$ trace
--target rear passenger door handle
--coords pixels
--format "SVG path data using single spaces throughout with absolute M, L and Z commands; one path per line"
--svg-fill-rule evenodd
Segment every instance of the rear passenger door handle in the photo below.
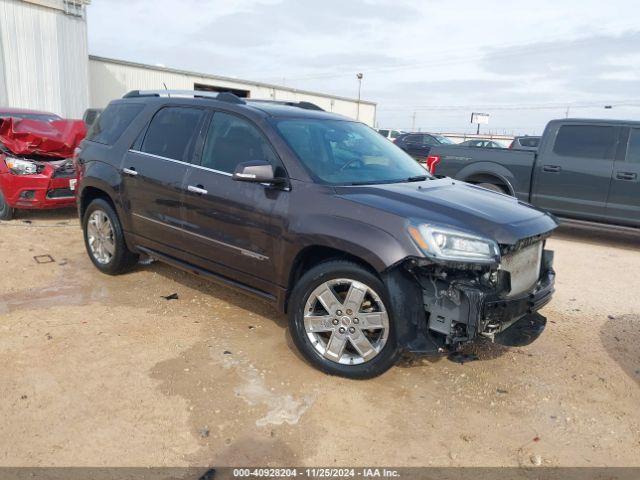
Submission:
M 622 180 L 634 180 L 638 177 L 636 173 L 628 172 L 617 172 L 616 177 L 617 179 Z
M 127 174 L 128 175 L 134 176 L 138 175 L 138 172 L 134 169 L 136 168 L 123 168 L 123 173 Z
M 188 191 L 194 193 L 201 195 L 205 195 L 209 192 L 205 189 L 204 189 L 202 185 L 192 186 L 194 185 L 189 185 L 187 188 Z
M 561 167 L 556 165 L 544 165 L 543 167 L 543 171 L 548 172 L 552 172 L 556 173 L 561 171 Z

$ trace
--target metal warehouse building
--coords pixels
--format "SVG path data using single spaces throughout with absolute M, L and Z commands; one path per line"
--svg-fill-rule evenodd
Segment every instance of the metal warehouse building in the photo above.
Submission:
M 57 113 L 65 117 L 80 118 L 87 107 L 102 108 L 112 99 L 121 97 L 130 90 L 163 89 L 218 91 L 230 91 L 242 97 L 311 102 L 328 111 L 359 119 L 371 126 L 375 124 L 376 103 L 269 84 L 93 56 L 88 55 L 87 38 L 86 7 L 91 0 L 0 0 L 0 106 L 37 109 Z

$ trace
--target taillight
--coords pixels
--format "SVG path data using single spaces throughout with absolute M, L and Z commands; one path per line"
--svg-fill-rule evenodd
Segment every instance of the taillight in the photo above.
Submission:
M 428 156 L 426 161 L 427 169 L 431 174 L 435 174 L 435 170 L 437 165 L 440 163 L 441 159 L 442 158 L 438 155 L 432 155 Z

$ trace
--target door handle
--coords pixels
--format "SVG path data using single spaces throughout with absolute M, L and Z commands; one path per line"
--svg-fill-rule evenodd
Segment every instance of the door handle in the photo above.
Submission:
M 138 175 L 138 172 L 134 169 L 136 168 L 123 168 L 123 173 L 127 174 L 128 175 L 134 176 Z
M 552 172 L 556 173 L 561 171 L 561 167 L 556 165 L 544 165 L 543 167 L 543 171 L 548 172 Z
M 204 189 L 202 185 L 192 186 L 194 185 L 189 185 L 187 188 L 188 191 L 194 193 L 201 195 L 205 195 L 209 192 L 205 189 Z
M 637 178 L 637 174 L 632 172 L 617 172 L 616 177 L 617 179 L 622 180 L 634 180 Z

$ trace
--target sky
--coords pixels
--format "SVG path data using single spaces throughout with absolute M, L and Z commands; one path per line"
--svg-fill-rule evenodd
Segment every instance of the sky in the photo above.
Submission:
M 489 125 L 481 125 L 481 133 L 540 134 L 550 119 L 569 117 L 640 119 L 640 2 L 636 0 L 583 1 L 567 0 L 506 1 L 428 0 L 234 0 L 93 0 L 88 9 L 89 53 L 96 55 L 288 86 L 356 98 L 358 93 L 357 73 L 363 73 L 361 98 L 378 103 L 376 122 L 379 127 L 438 132 L 475 132 L 470 120 L 472 111 L 490 114 Z

